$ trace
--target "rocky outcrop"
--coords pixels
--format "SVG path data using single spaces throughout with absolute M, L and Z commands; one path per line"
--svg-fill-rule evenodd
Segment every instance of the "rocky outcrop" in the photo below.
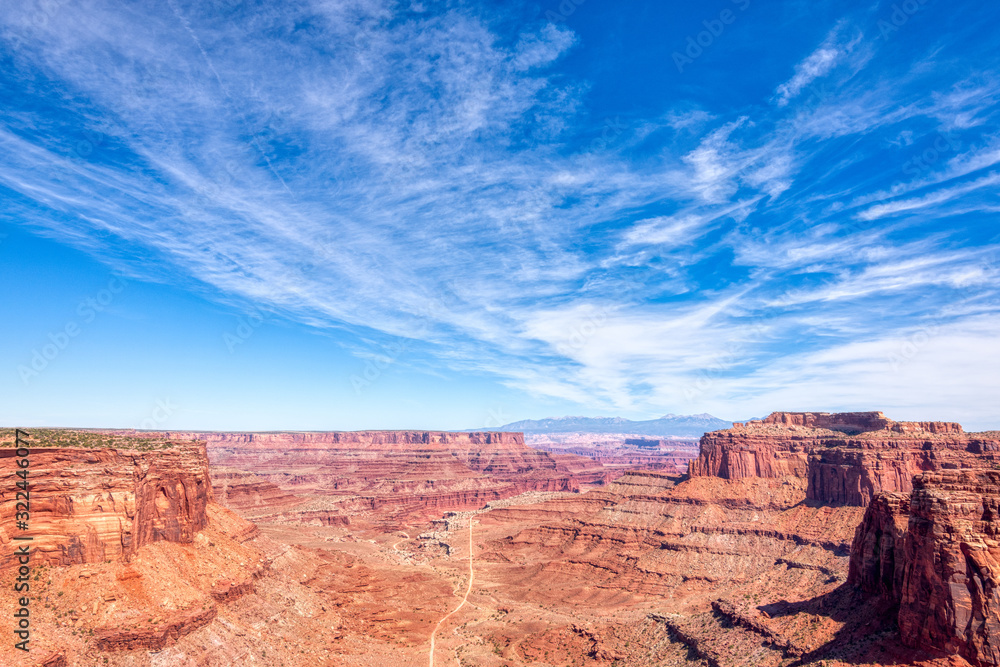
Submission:
M 1000 459 L 1000 439 L 990 434 L 966 434 L 959 424 L 948 422 L 895 422 L 879 412 L 843 413 L 798 413 L 776 412 L 765 419 L 735 424 L 732 429 L 709 433 L 702 437 L 699 458 L 691 462 L 689 472 L 691 476 L 714 476 L 728 479 L 798 477 L 808 480 L 807 498 L 821 503 L 860 506 L 867 506 L 877 494 L 887 492 L 909 493 L 912 488 L 912 476 L 921 472 L 948 469 L 977 468 Z
M 786 476 L 808 477 L 808 457 L 807 444 L 792 439 L 782 440 L 749 432 L 734 427 L 734 429 L 709 433 L 702 437 L 698 458 L 691 461 L 689 471 L 690 476 L 711 476 L 734 480 L 751 477 L 774 478 Z
M 1000 665 L 1000 512 L 1000 470 L 929 472 L 916 477 L 910 503 L 910 517 L 906 538 L 903 571 L 903 586 L 899 599 L 899 626 L 903 642 L 917 646 L 927 646 L 958 654 L 976 665 Z
M 889 598 L 898 597 L 902 589 L 904 544 L 909 517 L 909 496 L 904 494 L 879 494 L 869 505 L 862 521 L 856 530 L 851 549 L 848 582 L 871 595 L 880 595 Z
M 201 608 L 178 612 L 165 619 L 156 619 L 136 626 L 123 628 L 119 627 L 100 628 L 95 631 L 95 644 L 98 649 L 106 651 L 115 651 L 139 649 L 150 651 L 158 651 L 175 642 L 180 638 L 210 623 L 217 616 L 217 607 L 213 605 Z
M 773 413 L 763 420 L 752 420 L 746 423 L 747 427 L 770 425 L 800 426 L 807 428 L 841 431 L 848 433 L 858 433 L 872 431 L 888 430 L 900 433 L 925 432 L 936 434 L 960 434 L 964 431 L 958 423 L 950 422 L 896 422 L 886 417 L 882 412 L 873 411 L 871 412 L 853 412 L 849 413 L 777 412 Z
M 283 490 L 273 483 L 258 475 L 234 472 L 219 471 L 212 474 L 212 484 L 215 497 L 220 504 L 235 510 L 250 510 L 265 508 L 272 511 L 294 507 L 302 502 L 300 498 Z
M 208 524 L 206 508 L 213 497 L 208 470 L 208 459 L 205 444 L 185 442 L 154 451 L 107 448 L 46 448 L 38 441 L 30 453 L 30 518 L 27 532 L 15 528 L 15 487 L 11 483 L 0 490 L 0 543 L 9 546 L 14 536 L 32 536 L 33 563 L 59 565 L 102 562 L 109 559 L 128 558 L 144 545 L 159 541 L 190 543 L 197 532 Z M 16 466 L 14 449 L 0 449 L 0 470 L 5 478 L 12 478 Z M 4 547 L 0 568 L 14 565 L 12 549 Z
M 217 602 L 224 603 L 230 603 L 250 593 L 254 592 L 254 578 L 248 578 L 241 581 L 232 581 L 222 580 L 214 583 L 211 590 L 211 595 Z
M 1000 470 L 979 470 L 950 470 L 920 474 L 914 477 L 912 494 L 881 494 L 872 502 L 856 532 L 851 555 L 849 582 L 870 596 L 877 595 L 887 600 L 897 612 L 901 640 L 910 646 L 935 649 L 961 656 L 976 666 L 1000 665 L 1000 490 Z
M 766 643 L 783 652 L 786 657 L 801 657 L 806 651 L 793 641 L 772 629 L 763 618 L 758 615 L 750 615 L 742 611 L 738 607 L 728 600 L 720 599 L 711 603 L 712 609 L 731 623 L 747 629 L 761 636 Z

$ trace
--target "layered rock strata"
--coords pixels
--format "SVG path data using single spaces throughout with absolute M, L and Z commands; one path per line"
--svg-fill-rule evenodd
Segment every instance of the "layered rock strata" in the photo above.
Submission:
M 583 457 L 539 451 L 526 446 L 521 433 L 491 432 L 364 431 L 356 432 L 199 433 L 169 432 L 170 439 L 206 440 L 215 479 L 215 492 L 221 502 L 258 521 L 301 521 L 318 525 L 347 524 L 356 519 L 388 525 L 402 525 L 410 521 L 423 521 L 449 510 L 476 509 L 492 501 L 534 491 L 558 492 L 578 491 L 583 485 L 602 484 L 617 476 L 599 463 Z
M 213 499 L 205 443 L 184 442 L 154 451 L 108 448 L 47 448 L 42 441 L 37 441 L 30 451 L 28 474 L 31 512 L 27 531 L 17 528 L 15 506 L 20 501 L 13 481 L 0 489 L 0 543 L 8 547 L 14 536 L 30 536 L 34 563 L 57 565 L 102 562 L 109 559 L 128 558 L 142 546 L 159 541 L 190 543 L 197 532 L 207 525 L 206 507 Z M 2 448 L 0 452 L 0 475 L 12 481 L 17 468 L 14 448 Z M 12 549 L 4 548 L 0 568 L 9 567 L 15 563 Z
M 689 471 L 692 476 L 716 476 L 731 480 L 751 477 L 774 478 L 793 476 L 808 480 L 807 498 L 820 503 L 865 506 L 878 494 L 884 492 L 910 493 L 913 475 L 921 472 L 950 469 L 975 468 L 1000 460 L 1000 438 L 995 434 L 968 434 L 959 425 L 949 422 L 895 422 L 879 412 L 847 413 L 797 413 L 775 412 L 766 419 L 735 424 L 732 429 L 709 433 L 702 437 L 699 458 L 691 462 Z
M 589 458 L 612 470 L 616 470 L 620 473 L 629 470 L 644 470 L 661 471 L 679 474 L 687 472 L 690 461 L 698 456 L 697 441 L 671 440 L 655 440 L 635 438 L 624 438 L 617 440 L 588 440 L 584 438 L 573 439 L 564 435 L 559 441 L 546 439 L 536 435 L 531 438 L 530 446 L 556 454 L 570 454 Z
M 909 495 L 891 493 L 878 495 L 868 507 L 860 525 L 856 529 L 851 552 L 848 581 L 869 594 L 889 597 L 901 595 L 903 580 L 904 544 L 909 518 Z
M 959 655 L 977 666 L 1000 665 L 1000 480 L 1000 470 L 948 470 L 917 475 L 913 481 L 914 490 L 908 497 L 896 495 L 878 496 L 867 511 L 852 546 L 849 581 L 869 595 L 879 595 L 897 608 L 900 637 L 907 645 L 936 649 Z

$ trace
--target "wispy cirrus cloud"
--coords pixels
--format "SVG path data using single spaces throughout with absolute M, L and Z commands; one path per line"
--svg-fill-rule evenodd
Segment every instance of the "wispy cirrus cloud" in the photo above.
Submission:
M 950 302 L 976 300 L 975 311 L 946 311 L 958 337 L 979 340 L 982 322 L 990 317 L 996 285 L 962 271 L 997 246 L 988 233 L 996 175 L 977 173 L 995 166 L 998 118 L 992 78 L 927 63 L 895 79 L 900 64 L 848 17 L 814 44 L 809 56 L 787 53 L 783 73 L 761 83 L 759 97 L 707 108 L 680 98 L 616 125 L 615 139 L 595 149 L 590 80 L 564 64 L 588 44 L 566 24 L 518 23 L 474 3 L 425 8 L 377 0 L 238 5 L 221 13 L 201 4 L 180 2 L 123 10 L 117 3 L 95 1 L 65 6 L 41 27 L 15 6 L 0 10 L 12 103 L 0 128 L 0 185 L 15 196 L 7 215 L 143 278 L 183 285 L 223 302 L 250 301 L 317 328 L 348 328 L 366 341 L 390 335 L 415 341 L 411 363 L 488 373 L 524 391 L 563 398 L 596 410 L 703 411 L 729 402 L 759 415 L 763 398 L 778 400 L 799 369 L 823 407 L 849 407 L 852 381 L 832 364 L 862 364 L 920 321 L 921 309 L 945 312 Z M 895 190 L 890 185 L 927 140 L 944 131 L 971 148 L 950 150 Z M 95 132 L 103 138 L 84 156 L 74 147 Z M 947 224 L 926 228 L 932 216 L 956 216 Z M 895 401 L 903 403 L 906 386 L 893 384 Z M 854 394 L 861 403 L 882 394 Z

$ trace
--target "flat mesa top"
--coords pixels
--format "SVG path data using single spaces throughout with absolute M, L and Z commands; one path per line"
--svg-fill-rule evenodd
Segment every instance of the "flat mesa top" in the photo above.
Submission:
M 165 439 L 159 432 L 145 435 L 140 432 L 125 434 L 110 433 L 84 429 L 54 428 L 32 428 L 20 430 L 31 435 L 27 440 L 32 448 L 84 448 L 93 449 L 108 448 L 146 451 L 170 449 L 191 443 Z M 0 428 L 0 448 L 12 448 L 16 446 L 14 428 Z
M 919 438 L 923 439 L 944 438 L 983 438 L 994 439 L 999 433 L 995 431 L 978 433 L 965 432 L 959 423 L 953 422 L 931 421 L 895 421 L 885 416 L 881 411 L 864 412 L 835 413 L 813 412 L 775 412 L 761 420 L 753 420 L 743 423 L 735 422 L 732 428 L 717 433 L 744 433 L 748 431 L 763 435 L 782 436 L 798 432 L 809 437 L 842 437 L 846 435 L 864 438 Z

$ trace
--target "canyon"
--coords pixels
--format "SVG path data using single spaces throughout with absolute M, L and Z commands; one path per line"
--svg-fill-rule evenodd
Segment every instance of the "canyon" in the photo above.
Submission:
M 881 413 L 781 413 L 704 434 L 696 450 L 666 439 L 590 440 L 589 455 L 534 450 L 520 433 L 393 431 L 306 433 L 82 432 L 101 446 L 33 447 L 33 510 L 40 605 L 32 610 L 40 657 L 70 665 L 425 665 L 748 665 L 922 665 L 926 667 L 999 665 L 997 580 L 1000 576 L 1000 433 L 965 433 L 957 423 L 892 421 Z M 650 455 L 650 459 L 600 461 L 602 442 L 625 457 Z M 13 528 L 0 521 L 0 541 L 8 554 Z M 5 587 L 14 574 L 9 559 L 0 562 Z M 5 521 L 13 501 L 4 489 L 0 506 Z M 10 599 L 3 599 L 0 614 L 11 617 Z M 588 444 L 562 440 L 566 450 Z
M 620 470 L 641 469 L 682 474 L 688 470 L 689 461 L 697 457 L 699 452 L 697 440 L 677 438 L 655 438 L 635 436 L 628 434 L 592 433 L 554 433 L 525 435 L 525 443 L 534 448 L 557 454 L 568 454 L 589 458 L 610 470 Z
M 605 484 L 617 474 L 589 458 L 575 455 L 545 452 L 526 447 L 522 434 L 501 432 L 461 433 L 407 431 L 367 431 L 311 433 L 171 433 L 169 437 L 205 442 L 214 473 L 215 489 L 222 503 L 257 521 L 305 520 L 309 524 L 377 525 L 385 529 L 401 529 L 439 517 L 444 510 L 478 509 L 488 502 L 534 491 L 577 492 L 585 485 Z
M 1000 577 L 1000 469 L 953 469 L 915 475 L 911 494 L 886 494 L 876 497 L 857 530 L 851 554 L 849 581 L 869 596 L 886 602 L 897 617 L 901 640 L 908 645 L 928 647 L 960 655 L 974 665 L 1000 665 L 1000 616 L 998 588 Z

